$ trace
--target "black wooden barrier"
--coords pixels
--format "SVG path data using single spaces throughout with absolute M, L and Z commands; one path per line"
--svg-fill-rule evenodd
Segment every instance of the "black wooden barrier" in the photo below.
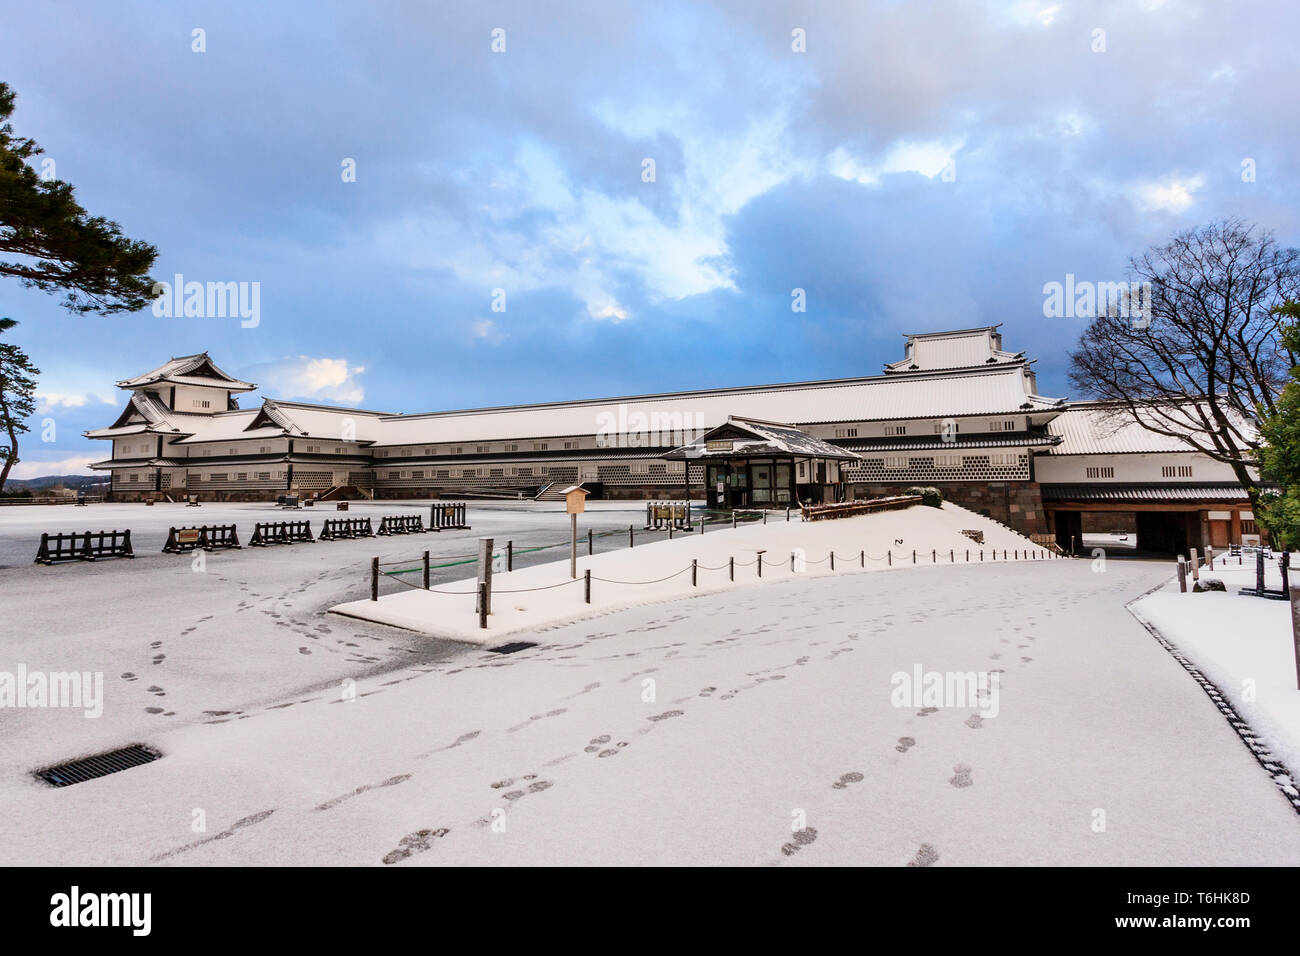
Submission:
M 377 533 L 383 535 L 405 534 L 412 533 L 425 533 L 421 515 L 403 515 L 401 516 L 385 516 L 382 520 Z
M 319 536 L 320 540 L 348 539 L 374 536 L 370 517 L 364 518 L 332 519 L 325 519 L 323 528 Z
M 276 522 L 256 523 L 254 533 L 250 541 L 250 546 L 265 546 L 273 544 L 288 544 L 298 542 L 315 542 L 310 527 L 310 521 L 292 521 L 290 522 Z
M 106 531 L 59 534 L 42 533 L 35 563 L 49 565 L 58 561 L 77 560 L 95 560 L 102 557 L 119 557 L 134 558 L 129 530 L 121 531 Z
M 431 505 L 429 530 L 438 531 L 446 529 L 463 530 L 469 530 L 471 526 L 467 524 L 466 502 L 439 503 Z
M 242 549 L 238 539 L 236 524 L 176 528 L 171 526 L 166 543 L 161 550 L 165 553 L 188 553 L 196 549 L 211 551 L 218 549 Z

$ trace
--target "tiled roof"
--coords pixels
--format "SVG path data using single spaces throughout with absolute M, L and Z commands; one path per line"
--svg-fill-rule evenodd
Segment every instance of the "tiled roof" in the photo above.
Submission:
M 1172 452 L 1193 452 L 1197 450 L 1185 441 L 1144 428 L 1119 406 L 1108 403 L 1081 402 L 1071 404 L 1047 426 L 1050 431 L 1063 439 L 1060 445 L 1052 451 L 1053 455 L 1110 454 Z
M 726 422 L 695 440 L 667 453 L 662 457 L 675 460 L 721 459 L 739 456 L 756 457 L 773 455 L 796 457 L 812 457 L 851 460 L 859 457 L 856 453 L 830 444 L 791 426 L 778 423 L 730 417 Z M 725 435 L 730 437 L 726 449 L 711 450 L 708 446 L 712 440 Z
M 249 391 L 255 389 L 256 385 L 235 379 L 215 366 L 205 352 L 192 355 L 173 358 L 157 368 L 140 376 L 118 382 L 118 387 L 126 389 L 136 389 L 163 382 L 211 387 L 219 387 L 235 391 Z
M 1245 501 L 1249 500 L 1245 490 L 1240 485 L 1231 483 L 1203 484 L 1041 484 L 1041 493 L 1044 501 L 1097 501 L 1120 502 L 1176 501 L 1198 502 Z

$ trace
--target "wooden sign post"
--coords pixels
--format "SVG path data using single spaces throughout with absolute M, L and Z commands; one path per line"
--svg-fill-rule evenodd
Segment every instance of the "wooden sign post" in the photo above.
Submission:
M 565 489 L 566 512 L 571 516 L 571 536 L 570 573 L 571 579 L 576 579 L 577 535 L 577 515 L 585 511 L 585 499 L 589 493 L 579 484 Z

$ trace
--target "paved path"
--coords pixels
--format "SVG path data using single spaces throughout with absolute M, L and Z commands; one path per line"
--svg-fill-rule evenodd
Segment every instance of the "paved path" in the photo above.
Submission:
M 364 680 L 350 703 L 327 691 L 172 731 L 158 741 L 169 755 L 155 764 L 60 792 L 32 788 L 12 797 L 0 861 L 343 864 L 938 864 L 1293 864 L 1300 856 L 1300 820 L 1194 682 L 1124 609 L 1123 604 L 1167 576 L 1165 564 L 1113 560 L 1104 574 L 1077 562 L 913 570 L 772 584 L 624 611 L 531 635 L 541 646 L 507 657 L 475 650 Z M 977 721 L 974 708 L 893 707 L 890 676 L 919 665 L 926 671 L 1002 671 L 998 715 Z M 195 810 L 204 812 L 206 830 L 192 828 Z

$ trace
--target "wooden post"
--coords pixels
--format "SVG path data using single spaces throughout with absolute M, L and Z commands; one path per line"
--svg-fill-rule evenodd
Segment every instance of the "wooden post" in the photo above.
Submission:
M 791 509 L 787 504 L 786 513 L 786 522 L 788 523 L 790 521 L 790 517 Z
M 762 556 L 763 552 L 759 551 L 757 557 L 757 575 L 760 579 L 762 576 Z
M 570 574 L 572 580 L 576 578 L 577 529 L 577 514 L 571 514 L 571 537 Z
M 766 517 L 767 519 L 767 512 L 765 508 L 762 513 L 762 522 L 765 527 L 767 522 Z
M 590 557 L 593 553 L 593 530 L 589 529 L 587 537 L 588 549 L 588 554 Z
M 371 601 L 378 601 L 379 575 L 379 557 L 372 558 L 371 573 Z
M 729 558 L 729 580 L 734 582 L 734 556 Z
M 667 523 L 669 540 L 673 540 L 674 530 L 674 524 L 673 519 L 669 518 Z
M 697 587 L 697 559 L 692 559 L 691 572 L 691 579 L 692 587 Z
M 937 563 L 937 549 L 932 549 L 932 564 Z
M 629 525 L 629 548 L 634 547 L 634 536 L 633 525 Z
M 1297 688 L 1300 689 L 1300 585 L 1292 585 L 1289 589 L 1289 593 L 1293 633 L 1293 645 L 1296 663 L 1297 681 Z
M 430 586 L 430 552 L 427 550 L 423 552 L 422 558 L 423 586 L 424 590 L 429 590 Z
M 1206 546 L 1206 566 L 1210 571 L 1214 571 L 1214 550 L 1212 546 Z
M 737 527 L 737 514 L 733 509 L 732 516 L 732 525 L 734 531 Z
M 892 548 L 887 551 L 887 566 L 892 567 Z
M 1262 548 L 1258 548 L 1256 554 L 1256 584 L 1257 594 L 1262 596 L 1265 591 L 1265 560 Z
M 477 607 L 479 622 L 479 626 L 482 630 L 487 628 L 488 598 L 487 584 L 484 582 L 478 584 L 477 593 Z
M 1177 575 L 1180 589 L 1180 593 L 1186 593 L 1187 589 L 1186 576 L 1186 570 L 1185 559 L 1180 555 L 1177 560 Z
M 484 537 L 479 539 L 479 544 L 477 566 L 477 582 L 480 586 L 479 591 L 480 601 L 483 601 L 483 608 L 479 610 L 481 614 L 491 614 L 491 592 L 494 539 Z
M 865 567 L 865 550 L 860 550 L 860 567 L 864 569 Z
M 916 551 L 917 550 L 913 549 L 912 554 L 912 562 L 915 566 L 916 562 Z
M 1199 556 L 1198 549 L 1194 548 L 1190 548 L 1190 561 L 1192 574 L 1194 581 L 1199 581 Z
M 834 563 L 835 557 L 834 551 L 832 550 L 829 557 L 829 570 L 834 571 L 835 567 Z
M 591 572 L 589 568 L 584 570 L 584 581 L 585 603 L 590 604 L 591 602 Z

